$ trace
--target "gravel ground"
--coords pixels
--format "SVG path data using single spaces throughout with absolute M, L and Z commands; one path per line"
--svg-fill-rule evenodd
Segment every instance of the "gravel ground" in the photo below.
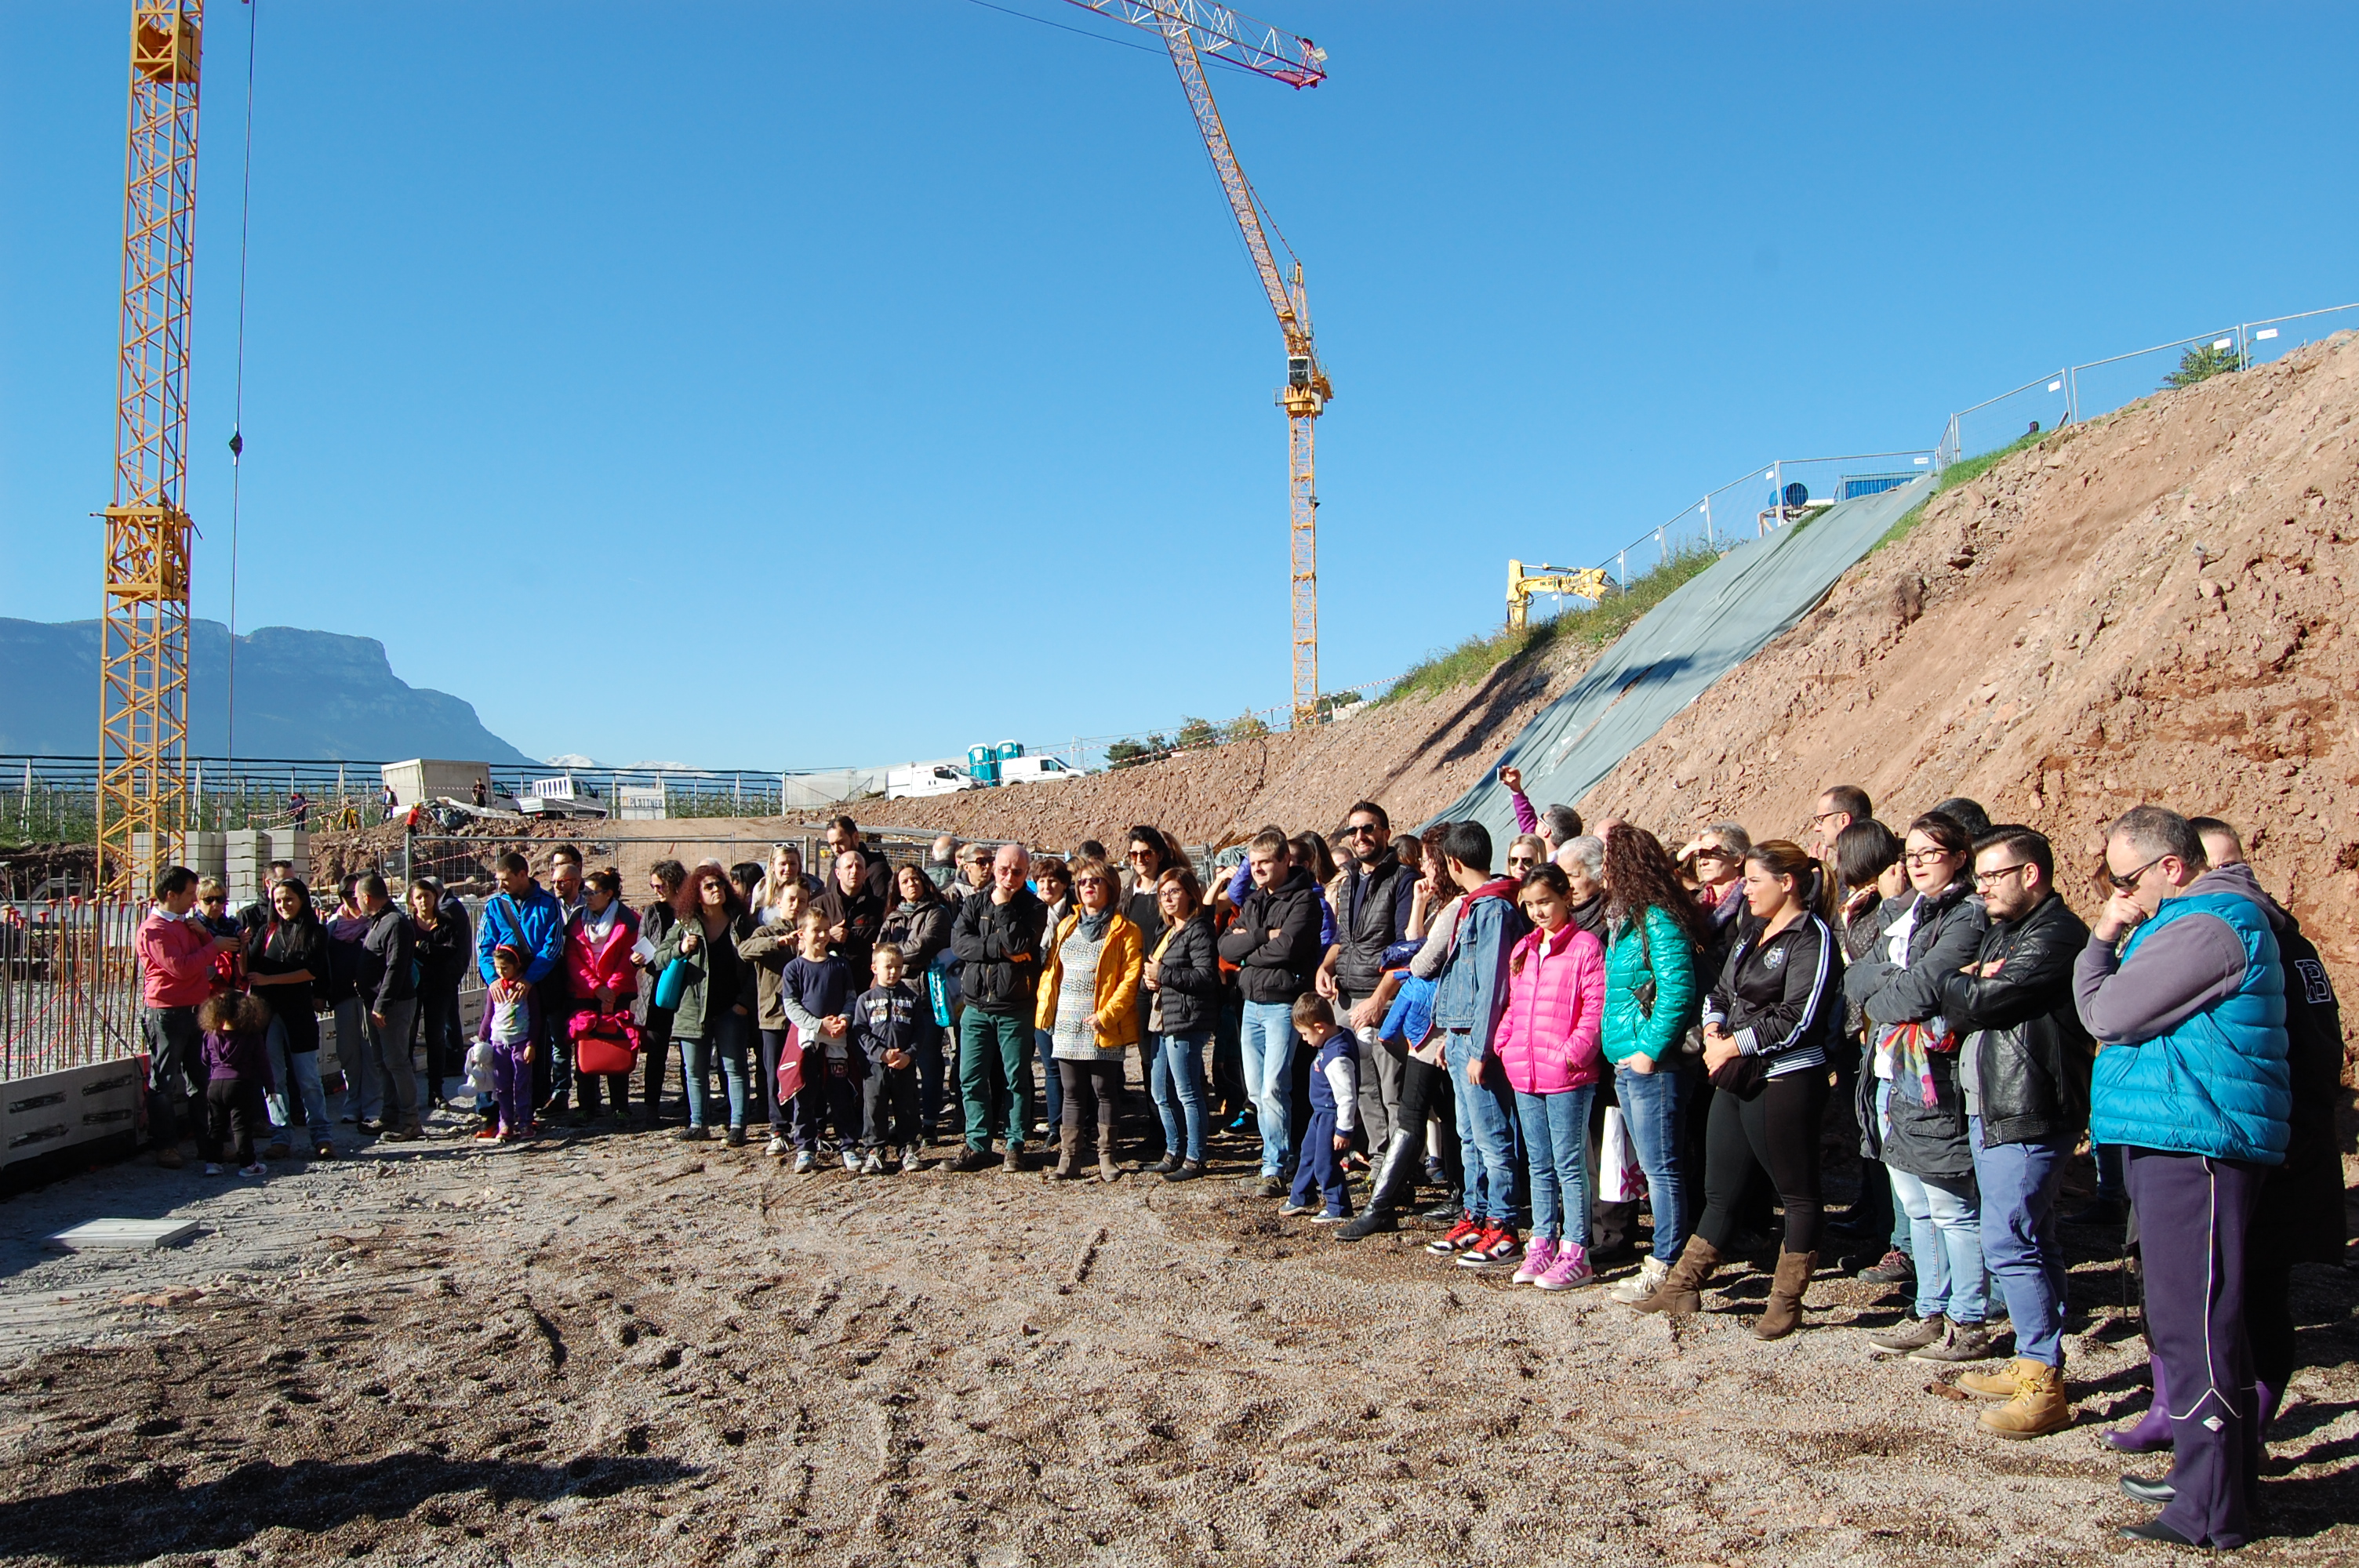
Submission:
M 1595 1290 L 1549 1296 L 1428 1259 L 1419 1231 L 1349 1247 L 1223 1181 L 1049 1184 L 1038 1175 L 793 1176 L 754 1149 L 604 1132 L 492 1150 L 451 1136 L 244 1182 L 126 1165 L 68 1179 L 0 1210 L 0 1552 L 33 1563 L 2084 1563 L 2161 1556 L 2112 1534 L 2145 1512 L 2120 1496 L 2095 1430 L 2146 1403 L 2145 1361 L 2111 1257 L 2076 1254 L 2071 1361 L 2079 1427 L 2032 1444 L 1985 1440 L 1932 1367 L 1872 1357 L 1862 1334 L 1906 1310 L 1891 1293 L 1822 1272 L 1808 1331 L 1769 1346 L 1746 1332 L 1767 1280 L 1726 1274 L 1702 1316 L 1679 1325 L 1632 1314 Z M 2260 1562 L 2351 1563 L 2359 1550 L 2359 1329 L 2346 1274 L 2305 1269 L 2297 1283 L 2308 1366 L 2276 1431 Z M 41 1236 L 91 1217 L 169 1214 L 204 1222 L 195 1240 L 158 1253 L 61 1256 L 38 1250 Z M 1247 1152 L 1229 1144 L 1215 1171 L 1242 1175 Z

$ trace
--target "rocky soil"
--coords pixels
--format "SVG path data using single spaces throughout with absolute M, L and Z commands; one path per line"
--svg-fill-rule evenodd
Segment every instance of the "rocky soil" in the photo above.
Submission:
M 2030 1444 L 1983 1440 L 1935 1368 L 1871 1356 L 1863 1335 L 1906 1310 L 1889 1292 L 1821 1274 L 1810 1330 L 1771 1346 L 1746 1332 L 1767 1282 L 1731 1271 L 1696 1320 L 1642 1318 L 1592 1290 L 1552 1297 L 1428 1258 L 1419 1233 L 1348 1247 L 1222 1180 L 1049 1185 L 1037 1175 L 792 1176 L 756 1152 L 606 1133 L 490 1152 L 450 1136 L 240 1184 L 133 1165 L 71 1179 L 0 1209 L 0 1553 L 21 1563 L 850 1564 L 1700 1563 L 2096 1564 L 2124 1558 L 2112 1528 L 2138 1518 L 2094 1432 L 2146 1402 L 2143 1348 L 2123 1311 L 2118 1262 L 2093 1232 L 2072 1232 L 2074 1429 Z M 2325 1564 L 2359 1555 L 2359 1319 L 2343 1275 L 2305 1269 L 2296 1278 L 2305 1358 L 2265 1483 L 2273 1532 L 2245 1561 Z M 63 1257 L 38 1252 L 38 1237 L 90 1216 L 169 1213 L 204 1220 L 199 1238 L 169 1252 Z M 1219 1176 L 1245 1174 L 1250 1150 L 1218 1147 Z
M 1428 818 L 1470 787 L 1523 725 L 1568 688 L 1598 654 L 1594 647 L 1569 643 L 1499 666 L 1480 682 L 1435 696 L 1408 697 L 1359 708 L 1331 725 L 1177 754 L 1162 761 L 1051 784 L 991 789 L 929 798 L 863 803 L 857 815 L 898 825 L 936 827 L 969 838 L 1011 838 L 1060 849 L 1091 837 L 1114 845 L 1132 824 L 1154 824 L 1186 843 L 1221 846 L 1240 841 L 1268 822 L 1330 832 L 1362 797 L 1376 800 L 1404 827 Z

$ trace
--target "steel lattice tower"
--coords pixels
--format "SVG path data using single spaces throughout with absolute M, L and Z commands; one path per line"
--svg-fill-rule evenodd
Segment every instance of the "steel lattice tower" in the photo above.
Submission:
M 107 542 L 103 640 L 97 811 L 101 884 L 119 896 L 142 892 L 156 871 L 178 855 L 188 825 L 187 756 L 191 523 L 185 509 L 191 271 L 202 23 L 202 0 L 135 0 L 132 7 L 116 459 L 113 504 L 104 509 Z

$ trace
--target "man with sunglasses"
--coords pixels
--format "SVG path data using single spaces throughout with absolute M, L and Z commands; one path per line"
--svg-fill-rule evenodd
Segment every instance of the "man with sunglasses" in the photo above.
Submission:
M 2291 1106 L 2284 972 L 2268 914 L 2241 868 L 2211 871 L 2198 831 L 2183 816 L 2143 804 L 2118 818 L 2105 838 L 2105 876 L 2113 891 L 2075 967 L 2074 997 L 2082 1022 L 2100 1043 L 2091 1093 L 2091 1136 L 2127 1149 L 2126 1184 L 2137 1224 L 2158 1390 L 2167 1387 L 2174 1458 L 2169 1478 L 2159 1483 L 2125 1475 L 2121 1487 L 2133 1498 L 2164 1505 L 2157 1519 L 2122 1530 L 2134 1538 L 2217 1548 L 2244 1545 L 2260 1454 L 2259 1405 L 2244 1317 L 2246 1231 L 2265 1175 L 2286 1158 Z
M 1374 998 L 1385 976 L 1386 950 L 1404 939 L 1411 915 L 1418 875 L 1403 868 L 1392 847 L 1387 813 L 1374 801 L 1361 801 L 1351 807 L 1340 840 L 1349 858 L 1342 905 L 1336 912 L 1336 941 L 1327 951 L 1315 978 L 1317 993 L 1329 1000 L 1353 1039 L 1358 1068 L 1358 1119 L 1371 1161 L 1381 1161 L 1395 1134 L 1394 1114 L 1399 1105 L 1404 1058 L 1376 1038 L 1385 1010 Z
M 1973 960 L 1942 984 L 1942 1011 L 1962 1043 L 1958 1080 L 1963 1089 L 1985 1264 L 1999 1283 L 2016 1335 L 2016 1358 L 1997 1375 L 1967 1371 L 1957 1386 L 1981 1397 L 2007 1401 L 1980 1417 L 1982 1430 L 2002 1437 L 2026 1440 L 2071 1424 L 2062 1380 L 2062 1328 L 2066 1307 L 2065 1268 L 2056 1236 L 2055 1198 L 2084 1121 L 2078 1076 L 2087 1058 L 2088 1040 L 2073 1005 L 2072 975 L 2089 930 L 2055 892 L 2053 851 L 2047 838 L 2025 827 L 2001 827 L 1975 841 L 1974 882 L 1990 920 Z

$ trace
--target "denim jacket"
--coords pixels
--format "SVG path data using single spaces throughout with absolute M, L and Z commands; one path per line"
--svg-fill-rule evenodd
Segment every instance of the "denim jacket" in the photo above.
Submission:
M 1495 1026 L 1506 1006 L 1507 967 L 1515 943 L 1530 929 L 1529 923 L 1511 899 L 1512 882 L 1503 880 L 1490 883 L 1470 894 L 1459 919 L 1450 957 L 1438 979 L 1432 1010 L 1434 1027 L 1446 1031 L 1465 1031 L 1470 1051 L 1478 1058 L 1489 1053 Z

